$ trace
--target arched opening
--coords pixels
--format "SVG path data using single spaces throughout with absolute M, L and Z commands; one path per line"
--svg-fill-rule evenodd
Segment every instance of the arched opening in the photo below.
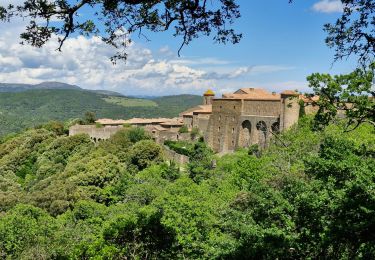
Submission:
M 258 134 L 258 143 L 260 147 L 264 148 L 266 146 L 267 136 L 267 126 L 265 122 L 263 121 L 259 121 L 256 126 L 256 127 Z
M 276 122 L 272 124 L 271 127 L 272 132 L 276 134 L 280 133 L 280 126 L 279 122 Z
M 251 144 L 251 124 L 249 120 L 244 120 L 241 125 L 240 142 L 240 146 L 243 147 L 249 147 Z

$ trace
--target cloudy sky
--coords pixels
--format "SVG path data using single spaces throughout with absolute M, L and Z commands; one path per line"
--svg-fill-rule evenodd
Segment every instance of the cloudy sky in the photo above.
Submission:
M 211 88 L 220 93 L 231 91 L 243 87 L 261 87 L 274 91 L 280 91 L 286 89 L 297 89 L 301 91 L 308 91 L 306 76 L 314 72 L 343 73 L 351 71 L 355 66 L 355 62 L 348 60 L 332 64 L 334 52 L 324 45 L 325 34 L 322 29 L 325 23 L 335 21 L 342 11 L 341 1 L 332 0 L 296 0 L 294 4 L 288 4 L 288 0 L 240 0 L 242 18 L 235 23 L 235 28 L 245 36 L 238 45 L 215 45 L 211 38 L 201 38 L 196 40 L 182 50 L 181 57 L 176 56 L 182 39 L 173 37 L 170 32 L 159 34 L 147 34 L 150 41 L 134 36 L 133 43 L 128 50 L 128 59 L 126 63 L 112 64 L 108 58 L 116 52 L 96 37 L 74 36 L 66 41 L 62 53 L 56 51 L 56 42 L 52 41 L 40 49 L 19 45 L 19 34 L 23 31 L 25 24 L 21 21 L 8 24 L 0 23 L 0 82 L 17 83 L 39 83 L 45 81 L 58 81 L 73 84 L 89 89 L 104 89 L 116 91 L 129 95 L 167 95 L 185 93 L 201 94 L 206 88 Z M 18 0 L 0 0 L 1 5 Z

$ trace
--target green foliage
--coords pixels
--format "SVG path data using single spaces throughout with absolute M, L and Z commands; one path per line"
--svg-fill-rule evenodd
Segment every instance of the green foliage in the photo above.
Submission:
M 312 87 L 315 93 L 314 94 L 319 96 L 319 100 L 315 103 L 320 107 L 315 117 L 315 129 L 320 129 L 337 120 L 337 117 L 345 115 L 348 121 L 346 127 L 346 131 L 353 130 L 361 124 L 367 122 L 375 125 L 375 93 L 373 88 L 375 65 L 373 62 L 367 69 L 357 69 L 352 73 L 345 75 L 338 75 L 332 76 L 328 74 L 324 74 L 314 73 L 307 78 L 311 87 Z
M 161 147 L 153 141 L 149 140 L 143 140 L 135 144 L 130 152 L 130 162 L 137 167 L 138 170 L 142 170 L 148 167 L 153 163 L 157 163 L 162 162 L 163 155 Z
M 142 140 L 152 139 L 151 138 L 145 131 L 144 128 L 138 127 L 133 127 L 135 128 L 131 128 L 127 133 L 129 139 L 132 143 L 136 143 Z
M 84 120 L 83 118 L 85 124 L 94 124 L 96 120 L 96 116 L 94 112 L 87 111 L 86 113 L 85 111 L 84 118 Z
M 343 132 L 343 124 L 330 125 L 321 131 L 312 131 L 313 118 L 306 117 L 290 130 L 279 134 L 258 157 L 244 149 L 217 158 L 203 142 L 189 143 L 189 164 L 182 167 L 164 161 L 161 147 L 151 140 L 132 137 L 137 128 L 126 128 L 100 144 L 95 146 L 86 135 L 71 136 L 57 135 L 53 128 L 34 129 L 6 138 L 0 145 L 0 256 L 6 259 L 118 259 L 126 258 L 179 259 L 313 259 L 321 258 L 338 259 L 373 259 L 375 255 L 374 219 L 375 209 L 375 196 L 373 190 L 375 179 L 375 133 L 372 125 L 363 124 L 351 132 Z M 178 147 L 186 144 L 179 142 L 170 142 Z M 212 159 L 217 161 L 216 167 L 212 167 Z
M 143 99 L 139 99 L 122 97 L 118 97 L 110 96 L 112 97 L 103 98 L 105 101 L 111 103 L 119 105 L 125 107 L 156 107 L 159 105 L 158 104 L 151 100 Z
M 68 132 L 63 123 L 56 121 L 51 121 L 46 124 L 42 126 L 44 128 L 55 133 L 55 134 L 60 136 L 68 133 Z
M 19 204 L 0 218 L 0 251 L 3 258 L 24 259 L 45 259 L 53 257 L 54 250 L 49 246 L 52 246 L 53 233 L 55 232 L 57 228 L 56 221 L 44 211 L 29 205 L 25 205 Z
M 103 125 L 99 123 L 95 123 L 96 128 L 103 128 L 104 126 Z
M 180 127 L 179 132 L 180 133 L 188 133 L 188 131 L 189 131 L 187 126 L 185 125 L 184 125 Z
M 189 171 L 189 175 L 194 181 L 198 183 L 202 181 L 202 180 L 210 177 L 212 160 L 212 155 L 213 153 L 211 149 L 207 147 L 207 145 L 203 142 L 198 142 L 196 143 L 195 143 L 193 148 L 189 155 L 190 163 L 189 161 L 188 167 Z
M 199 128 L 195 127 L 193 127 L 190 134 L 191 135 L 191 139 L 193 140 L 198 136 L 199 136 L 200 133 Z
M 185 141 L 176 141 L 166 140 L 164 143 L 165 145 L 174 151 L 178 153 L 183 155 L 190 156 L 192 153 L 194 148 L 194 144 L 193 142 Z

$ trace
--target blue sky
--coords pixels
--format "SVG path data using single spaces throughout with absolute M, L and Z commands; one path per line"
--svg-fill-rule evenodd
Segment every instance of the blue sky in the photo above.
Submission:
M 261 87 L 274 91 L 281 91 L 285 89 L 297 89 L 301 91 L 308 91 L 306 76 L 314 72 L 345 73 L 355 69 L 356 62 L 352 59 L 332 64 L 335 53 L 324 44 L 326 34 L 323 30 L 323 25 L 328 22 L 334 22 L 340 14 L 341 5 L 339 0 L 297 0 L 292 4 L 288 4 L 288 0 L 262 0 L 255 1 L 239 0 L 242 17 L 236 21 L 234 28 L 243 34 L 243 40 L 238 44 L 219 45 L 212 42 L 212 38 L 203 37 L 195 40 L 189 45 L 184 47 L 181 53 L 181 57 L 177 57 L 177 51 L 181 43 L 181 38 L 173 38 L 172 32 L 158 33 L 146 33 L 151 42 L 133 35 L 134 44 L 128 49 L 129 57 L 127 64 L 111 65 L 108 59 L 115 51 L 102 43 L 98 38 L 75 36 L 70 39 L 64 47 L 63 53 L 56 53 L 53 41 L 41 50 L 18 45 L 18 33 L 22 31 L 24 25 L 21 21 L 8 26 L 0 23 L 0 82 L 17 82 L 38 83 L 42 81 L 55 80 L 75 84 L 85 88 L 114 90 L 129 95 L 162 95 L 186 93 L 200 94 L 207 88 L 211 88 L 220 93 L 232 91 L 241 87 Z M 80 15 L 86 15 L 90 10 L 85 9 Z M 0 0 L 3 5 L 6 0 Z

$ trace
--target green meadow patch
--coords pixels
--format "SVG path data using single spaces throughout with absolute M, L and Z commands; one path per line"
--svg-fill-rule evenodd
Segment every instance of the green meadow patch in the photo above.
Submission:
M 157 103 L 151 100 L 141 99 L 128 98 L 122 97 L 118 97 L 113 96 L 109 97 L 106 97 L 102 99 L 107 102 L 125 107 L 157 107 L 158 105 Z

